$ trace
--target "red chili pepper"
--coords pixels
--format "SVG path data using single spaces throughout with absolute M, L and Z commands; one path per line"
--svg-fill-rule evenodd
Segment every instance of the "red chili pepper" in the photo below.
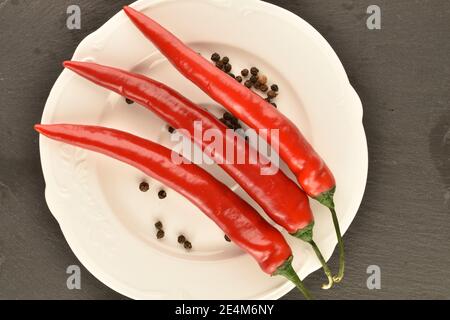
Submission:
M 188 131 L 188 137 L 201 147 L 203 151 L 208 149 L 209 143 L 195 133 L 195 122 L 201 123 L 203 131 L 213 129 L 216 135 L 215 143 L 221 140 L 222 147 L 207 153 L 217 163 L 259 204 L 272 220 L 286 229 L 290 234 L 311 244 L 321 263 L 329 283 L 323 286 L 324 290 L 330 288 L 333 283 L 332 274 L 313 239 L 314 218 L 311 211 L 308 198 L 302 190 L 278 168 L 272 175 L 261 175 L 262 169 L 270 167 L 267 161 L 261 160 L 262 156 L 251 161 L 250 156 L 259 153 L 241 138 L 239 143 L 235 137 L 227 133 L 227 127 L 211 114 L 195 104 L 174 90 L 163 84 L 142 75 L 132 73 L 114 68 L 91 63 L 67 61 L 63 65 L 91 81 L 115 92 L 144 106 L 155 113 L 176 129 L 184 129 Z M 227 161 L 227 146 L 233 146 L 234 155 L 245 155 L 244 162 Z
M 172 151 L 160 145 L 128 133 L 106 128 L 90 126 L 60 124 L 58 125 L 36 125 L 35 130 L 49 138 L 103 154 L 128 164 L 138 169 L 183 195 L 216 223 L 233 242 L 252 256 L 259 264 L 262 270 L 268 274 L 285 276 L 294 283 L 307 299 L 311 299 L 310 294 L 296 274 L 291 265 L 292 257 L 292 251 L 280 232 L 263 219 L 252 207 L 240 198 L 227 187 L 204 170 L 193 164 L 182 163 L 176 165 L 172 160 Z
M 149 17 L 125 5 L 124 11 L 132 21 L 140 30 L 161 52 L 175 67 L 178 71 L 195 84 L 213 99 L 226 108 L 250 127 L 256 130 L 265 129 L 279 129 L 279 154 L 296 176 L 299 183 L 306 193 L 330 209 L 332 215 L 340 250 L 340 263 L 339 274 L 335 278 L 335 282 L 341 282 L 344 272 L 344 248 L 333 199 L 336 186 L 335 180 L 329 168 L 305 138 L 297 127 L 285 116 L 270 104 L 259 96 L 224 73 L 204 58 L 191 49 L 171 33 Z

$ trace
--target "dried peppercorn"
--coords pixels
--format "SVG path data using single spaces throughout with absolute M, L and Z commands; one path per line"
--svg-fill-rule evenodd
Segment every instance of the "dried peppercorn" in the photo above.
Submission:
M 232 120 L 223 119 L 225 118 L 220 118 L 219 121 L 226 125 L 229 129 L 233 129 L 234 131 L 234 126 L 232 122 L 230 121 Z
M 232 65 L 228 63 L 223 65 L 225 66 L 223 67 L 225 72 L 230 72 L 232 68 Z
M 160 229 L 160 230 L 157 231 L 157 236 L 156 234 L 157 239 L 161 239 L 165 236 L 165 232 L 164 231 Z
M 245 77 L 247 77 L 249 74 L 249 70 L 248 69 L 244 69 L 241 71 L 241 75 Z
M 247 81 L 246 80 L 244 84 L 247 88 L 251 88 L 252 86 L 252 82 L 248 80 Z
M 169 126 L 168 127 L 168 132 L 171 134 L 175 132 L 175 129 L 173 127 Z
M 167 193 L 163 190 L 160 190 L 158 193 L 158 195 L 159 199 L 163 199 L 167 197 Z
M 255 90 L 256 89 L 260 89 L 261 85 L 262 84 L 258 81 L 257 80 L 255 84 L 254 85 Z
M 145 192 L 147 192 L 149 189 L 149 185 L 148 183 L 144 181 L 145 182 L 141 182 L 139 186 L 140 191 Z
M 217 63 L 216 61 L 216 67 L 220 69 L 223 69 L 224 65 L 222 61 L 218 61 Z
M 135 102 L 132 100 L 127 98 L 125 99 L 127 104 L 132 104 Z
M 278 95 L 275 91 L 271 90 L 269 92 L 268 90 L 267 96 L 272 99 L 276 97 L 278 96 L 276 95 Z
M 236 130 L 235 129 L 235 125 L 231 122 L 233 121 L 227 120 L 225 120 L 225 125 L 230 129 Z
M 191 242 L 187 241 L 185 241 L 184 244 L 184 248 L 188 250 L 192 249 L 192 246 Z
M 220 55 L 217 53 L 213 53 L 211 57 L 211 60 L 215 62 L 218 62 L 220 59 Z
M 243 80 L 243 78 L 241 76 L 236 76 L 235 80 L 236 78 L 236 82 L 237 80 L 240 84 Z
M 239 120 L 235 117 L 233 115 L 230 119 L 231 123 L 235 124 L 233 125 L 238 125 L 239 124 Z
M 256 83 L 258 80 L 258 76 L 254 75 L 253 74 L 250 78 L 250 82 L 252 83 Z
M 227 120 L 232 120 L 234 117 L 231 113 L 227 112 L 225 112 L 223 116 L 224 119 Z
M 262 92 L 267 92 L 268 90 L 268 86 L 265 84 L 261 84 L 260 89 Z
M 154 224 L 156 225 L 154 225 L 157 230 L 161 230 L 163 227 L 163 225 L 161 221 L 159 221 Z
M 250 69 L 250 73 L 255 76 L 258 75 L 259 71 L 259 69 L 255 67 L 253 67 Z
M 186 242 L 186 239 L 184 235 L 182 235 L 178 236 L 178 240 L 177 238 L 178 243 L 183 244 Z
M 263 85 L 267 84 L 268 78 L 267 80 L 267 76 L 263 75 L 262 75 L 259 77 L 259 82 L 260 80 L 261 84 L 265 84 Z
M 228 64 L 230 60 L 229 59 L 227 56 L 225 56 L 222 58 L 222 62 L 225 64 Z
M 274 84 L 272 86 L 271 84 L 271 89 L 272 91 L 277 92 L 279 91 L 279 89 L 278 85 Z
M 231 242 L 231 239 L 226 235 L 224 235 L 224 239 L 228 242 Z

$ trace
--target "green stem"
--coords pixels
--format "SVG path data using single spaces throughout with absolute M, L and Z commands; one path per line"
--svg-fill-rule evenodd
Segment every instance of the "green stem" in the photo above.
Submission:
M 336 231 L 336 235 L 338 240 L 339 252 L 339 269 L 338 276 L 334 276 L 334 282 L 338 283 L 341 282 L 344 276 L 345 264 L 345 258 L 344 245 L 340 230 L 339 222 L 334 208 L 329 208 L 332 214 L 333 223 Z
M 325 206 L 328 207 L 332 215 L 332 218 L 338 242 L 339 250 L 339 268 L 338 275 L 333 278 L 334 282 L 337 283 L 341 282 L 344 276 L 345 264 L 345 256 L 344 245 L 340 229 L 339 223 L 335 209 L 334 201 L 333 199 L 335 191 L 335 187 L 329 191 L 323 193 L 315 199 Z
M 278 275 L 283 276 L 289 280 L 296 285 L 296 286 L 299 290 L 304 296 L 307 300 L 312 300 L 313 298 L 309 291 L 304 285 L 303 283 L 298 276 L 292 266 L 292 262 L 293 258 L 292 256 L 288 259 L 279 267 L 277 269 L 272 275 Z
M 310 244 L 312 247 L 321 264 L 325 274 L 328 280 L 328 283 L 322 285 L 322 289 L 329 289 L 333 286 L 334 282 L 333 278 L 332 273 L 325 260 L 320 250 L 316 244 L 313 240 L 313 231 L 314 223 L 311 224 L 304 228 L 291 235 L 304 241 Z

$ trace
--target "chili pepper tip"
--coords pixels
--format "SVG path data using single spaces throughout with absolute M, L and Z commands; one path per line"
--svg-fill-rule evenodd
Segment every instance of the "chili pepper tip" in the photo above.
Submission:
M 35 124 L 34 126 L 34 130 L 40 133 L 42 133 L 42 125 L 38 124 Z
M 79 64 L 78 62 L 74 61 L 64 61 L 63 64 L 63 66 L 64 68 L 73 69 L 71 68 Z

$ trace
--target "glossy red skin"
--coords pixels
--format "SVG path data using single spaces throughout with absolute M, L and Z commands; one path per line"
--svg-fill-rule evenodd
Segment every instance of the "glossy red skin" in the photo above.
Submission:
M 292 254 L 291 249 L 280 232 L 263 219 L 254 209 L 222 183 L 217 180 L 204 170 L 193 164 L 175 164 L 171 158 L 172 151 L 160 145 L 133 135 L 113 129 L 92 126 L 70 125 L 62 124 L 60 125 L 35 125 L 36 130 L 49 138 L 103 154 L 133 166 L 184 196 L 214 221 L 233 242 L 256 259 L 264 273 L 273 274 Z
M 221 133 L 221 141 L 224 141 L 222 150 L 216 150 L 213 158 L 263 209 L 271 219 L 291 233 L 296 233 L 313 223 L 314 219 L 307 195 L 290 179 L 280 169 L 274 175 L 261 175 L 262 167 L 269 167 L 265 161 L 259 161 L 255 164 L 249 161 L 250 155 L 258 153 L 241 138 L 238 144 L 231 136 L 226 134 L 227 127 L 215 117 L 174 90 L 156 81 L 139 74 L 135 74 L 118 69 L 91 63 L 69 61 L 64 63 L 66 67 L 97 84 L 114 91 L 144 106 L 155 113 L 176 129 L 182 128 L 189 132 L 189 137 L 204 150 L 210 144 L 194 134 L 194 121 L 201 121 L 203 130 L 214 129 Z M 245 163 L 226 163 L 226 141 L 230 141 L 229 145 L 234 145 L 235 149 L 234 154 L 246 154 Z
M 261 129 L 280 129 L 279 144 L 279 154 L 296 176 L 299 183 L 307 194 L 315 198 L 335 187 L 335 180 L 329 168 L 308 142 L 297 127 L 286 117 L 270 104 L 255 93 L 230 77 L 207 60 L 188 47 L 171 33 L 149 17 L 129 7 L 124 7 L 124 11 L 132 21 L 141 31 L 161 52 L 175 66 L 178 71 L 195 84 L 213 99 L 226 108 L 250 127 L 256 130 Z

